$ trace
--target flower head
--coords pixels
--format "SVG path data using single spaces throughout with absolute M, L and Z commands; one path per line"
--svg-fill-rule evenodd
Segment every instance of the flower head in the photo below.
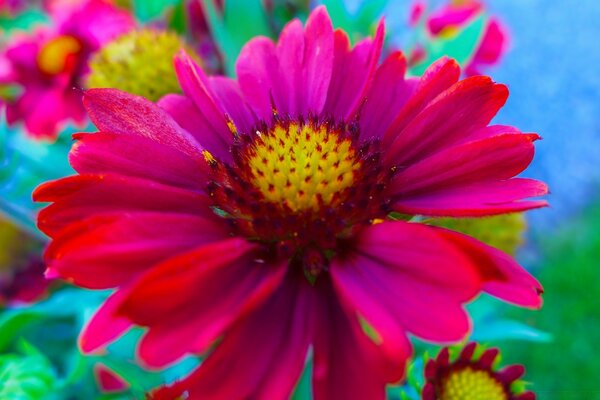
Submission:
M 535 400 L 536 396 L 533 392 L 522 390 L 522 385 L 517 384 L 518 379 L 522 377 L 525 371 L 524 367 L 520 365 L 512 365 L 499 370 L 495 368 L 499 350 L 491 347 L 475 357 L 477 343 L 471 343 L 464 347 L 459 356 L 454 361 L 450 361 L 450 353 L 447 347 L 441 350 L 437 357 L 428 361 L 425 371 L 426 384 L 423 389 L 423 400 Z
M 172 59 L 175 55 L 184 45 L 183 41 L 173 32 L 154 29 L 138 29 L 121 36 L 106 45 L 90 59 L 90 73 L 87 79 L 87 87 L 93 88 L 106 87 L 115 88 L 145 97 L 153 101 L 157 100 L 167 94 L 181 92 L 174 70 Z
M 404 79 L 405 58 L 395 52 L 378 65 L 384 34 L 383 24 L 374 36 L 351 47 L 344 31 L 334 31 L 324 7 L 313 11 L 304 28 L 298 20 L 287 25 L 276 44 L 267 38 L 252 39 L 243 50 L 237 64 L 237 80 L 208 76 L 183 52 L 174 60 L 183 95 L 167 95 L 156 105 L 145 99 L 112 89 L 93 89 L 85 92 L 84 103 L 99 133 L 78 135 L 69 160 L 79 175 L 44 184 L 34 194 L 36 200 L 54 203 L 39 213 L 39 227 L 53 239 L 45 255 L 51 272 L 87 288 L 118 288 L 87 326 L 80 343 L 86 352 L 101 348 L 135 324 L 148 328 L 139 345 L 139 358 L 149 366 L 163 367 L 190 353 L 208 355 L 199 368 L 188 377 L 166 389 L 173 397 L 187 393 L 189 399 L 258 398 L 288 398 L 312 350 L 315 398 L 382 399 L 386 383 L 401 380 L 411 349 L 407 334 L 439 343 L 463 339 L 471 324 L 463 306 L 482 291 L 519 305 L 539 308 L 541 285 L 507 255 L 462 234 L 431 226 L 392 220 L 390 212 L 455 217 L 500 214 L 545 206 L 544 201 L 526 199 L 547 193 L 544 183 L 515 177 L 532 161 L 536 136 L 507 126 L 487 126 L 507 98 L 507 88 L 481 76 L 459 81 L 460 69 L 454 61 L 442 59 L 418 79 Z
M 105 0 L 89 0 L 61 7 L 55 7 L 52 17 L 52 26 L 41 27 L 31 34 L 14 36 L 0 55 L 0 85 L 10 86 L 17 85 L 20 89 L 20 94 L 7 100 L 7 120 L 10 125 L 22 120 L 29 134 L 38 137 L 54 137 L 66 121 L 81 123 L 85 120 L 85 111 L 81 103 L 81 92 L 76 89 L 82 87 L 82 78 L 88 71 L 88 57 L 103 44 L 133 27 L 133 18 L 124 11 L 116 8 Z

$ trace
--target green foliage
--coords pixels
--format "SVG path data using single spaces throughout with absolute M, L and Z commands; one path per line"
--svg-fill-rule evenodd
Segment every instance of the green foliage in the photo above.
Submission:
M 594 206 L 553 233 L 540 238 L 542 259 L 538 263 L 539 270 L 536 274 L 544 286 L 544 306 L 541 311 L 533 312 L 515 309 L 511 309 L 507 316 L 525 321 L 539 329 L 550 332 L 554 338 L 552 343 L 532 346 L 520 343 L 511 343 L 506 345 L 506 356 L 514 363 L 523 363 L 527 368 L 527 379 L 534 382 L 533 388 L 538 394 L 541 400 L 549 399 L 556 400 L 582 398 L 591 400 L 600 399 L 597 380 L 600 363 L 598 356 L 598 338 L 600 338 L 600 297 L 598 291 L 600 280 L 598 257 L 600 253 L 600 236 L 598 232 L 598 221 L 600 221 L 600 201 Z
M 71 145 L 71 134 L 75 129 L 69 129 L 62 133 L 54 144 L 48 143 L 29 138 L 24 133 L 8 128 L 2 112 L 0 118 L 0 194 L 0 212 L 15 221 L 19 226 L 40 238 L 46 239 L 35 227 L 35 215 L 42 205 L 33 202 L 31 196 L 34 189 L 40 184 L 47 181 L 71 174 L 72 170 L 68 163 L 67 155 Z
M 224 8 L 221 14 L 215 6 L 214 0 L 202 0 L 208 23 L 214 40 L 222 54 L 224 59 L 225 69 L 228 75 L 235 76 L 235 63 L 242 48 L 250 39 L 256 36 L 273 36 L 269 25 L 269 21 L 261 0 L 226 0 L 224 3 Z
M 48 360 L 32 346 L 23 340 L 18 343 L 18 353 L 0 355 L 0 398 L 4 399 L 19 400 L 30 400 L 53 399 L 57 398 L 52 393 L 57 384 L 57 376 L 52 366 Z
M 132 0 L 133 8 L 136 17 L 140 22 L 145 23 L 162 17 L 167 11 L 172 9 L 180 4 L 182 0 Z
M 29 8 L 28 10 L 15 16 L 0 15 L 0 32 L 3 31 L 9 34 L 15 31 L 20 30 L 25 31 L 30 29 L 36 25 L 47 23 L 48 19 L 47 15 L 40 10 L 33 8 Z
M 354 12 L 350 12 L 344 0 L 322 0 L 322 4 L 326 6 L 335 27 L 340 28 L 347 32 L 351 40 L 355 42 L 373 33 L 375 27 L 382 15 L 385 8 L 388 4 L 390 0 L 376 0 L 360 2 L 358 9 Z

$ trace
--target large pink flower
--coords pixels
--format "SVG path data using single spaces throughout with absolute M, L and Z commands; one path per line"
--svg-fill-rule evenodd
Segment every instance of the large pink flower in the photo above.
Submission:
M 53 7 L 52 18 L 52 26 L 39 27 L 34 33 L 15 36 L 0 55 L 0 85 L 18 85 L 21 93 L 7 103 L 7 120 L 10 125 L 22 120 L 29 134 L 38 137 L 54 137 L 68 120 L 77 123 L 85 122 L 85 112 L 81 100 L 82 77 L 88 72 L 88 57 L 103 44 L 132 28 L 134 21 L 128 13 L 117 8 L 105 0 L 85 0 L 87 1 Z
M 374 39 L 366 39 L 352 48 L 344 31 L 334 31 L 324 7 L 311 13 L 304 29 L 298 20 L 286 26 L 277 44 L 266 38 L 254 38 L 243 50 L 237 63 L 237 80 L 208 76 L 184 53 L 174 61 L 184 95 L 168 95 L 156 105 L 144 99 L 111 89 L 88 90 L 83 102 L 100 133 L 76 135 L 70 161 L 79 175 L 41 185 L 34 194 L 37 201 L 54 202 L 39 214 L 39 227 L 53 239 L 46 254 L 50 275 L 59 275 L 85 288 L 117 288 L 88 325 L 81 339 L 82 350 L 93 351 L 106 345 L 135 324 L 148 328 L 137 349 L 141 360 L 150 367 L 163 367 L 190 353 L 207 355 L 199 369 L 161 394 L 188 392 L 189 399 L 281 399 L 289 397 L 308 357 L 312 357 L 314 394 L 317 399 L 381 399 L 386 384 L 400 380 L 411 351 L 408 334 L 433 342 L 453 342 L 464 338 L 471 326 L 463 306 L 483 291 L 521 306 L 540 307 L 540 284 L 507 255 L 466 236 L 431 226 L 389 219 L 390 212 L 443 216 L 479 216 L 527 210 L 547 203 L 525 199 L 547 193 L 543 182 L 513 177 L 525 169 L 532 159 L 537 136 L 506 126 L 487 126 L 507 99 L 508 90 L 484 76 L 459 81 L 460 69 L 454 61 L 442 59 L 418 79 L 404 80 L 405 58 L 396 52 L 378 64 L 384 33 L 381 25 Z

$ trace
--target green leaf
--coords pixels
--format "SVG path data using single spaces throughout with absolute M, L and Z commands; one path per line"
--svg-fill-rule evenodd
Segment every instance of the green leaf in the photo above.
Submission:
M 145 23 L 163 16 L 166 10 L 176 5 L 180 0 L 133 0 L 133 7 L 136 18 L 141 21 L 139 22 Z
M 552 341 L 552 336 L 545 332 L 539 330 L 517 321 L 508 319 L 500 319 L 478 324 L 474 326 L 474 330 L 470 339 L 474 341 L 483 342 L 488 342 L 500 340 L 518 340 L 547 343 Z
M 47 359 L 32 346 L 24 341 L 19 342 L 19 354 L 12 354 L 0 356 L 0 399 L 15 399 L 32 400 L 49 399 L 56 398 L 53 394 L 57 379 L 56 373 Z
M 225 64 L 225 68 L 228 75 L 235 76 L 235 63 L 242 48 L 249 40 L 256 36 L 272 36 L 267 16 L 261 0 L 225 0 L 222 16 L 215 7 L 214 0 L 202 0 L 209 27 L 216 43 L 223 56 Z
M 10 34 L 13 31 L 18 30 L 22 30 L 26 31 L 31 29 L 35 25 L 40 25 L 48 22 L 48 16 L 40 10 L 33 8 L 29 8 L 28 10 L 15 16 L 0 16 L 0 30 Z

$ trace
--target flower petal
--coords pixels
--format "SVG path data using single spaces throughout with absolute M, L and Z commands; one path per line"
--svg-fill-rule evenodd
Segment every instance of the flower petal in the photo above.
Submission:
M 70 225 L 56 236 L 45 253 L 45 259 L 50 274 L 59 276 L 83 287 L 95 289 L 111 288 L 123 284 L 163 260 L 205 243 L 217 241 L 227 237 L 228 233 L 225 224 L 191 215 L 170 213 L 135 212 L 124 214 L 116 213 L 112 215 L 95 215 Z
M 548 206 L 547 202 L 543 200 L 522 200 L 527 198 L 541 196 L 548 193 L 548 188 L 544 183 L 535 180 L 520 178 L 464 185 L 456 187 L 446 188 L 397 200 L 393 206 L 394 210 L 403 213 L 415 215 L 463 217 L 472 217 L 492 215 L 523 211 Z
M 426 107 L 401 131 L 397 131 L 397 136 L 386 153 L 386 163 L 394 165 L 408 165 L 424 158 L 445 147 L 455 144 L 473 132 L 488 125 L 497 112 L 505 103 L 508 96 L 508 89 L 503 85 L 493 83 L 489 77 L 477 76 L 460 81 L 439 95 Z
M 188 106 L 180 111 L 180 115 L 185 119 L 187 113 L 198 122 L 203 123 L 191 131 L 198 142 L 221 158 L 225 157 L 228 153 L 234 137 L 229 127 L 225 115 L 227 111 L 220 108 L 211 89 L 208 78 L 194 60 L 182 50 L 175 58 L 175 70 L 182 89 L 185 94 L 194 104 L 198 112 L 192 112 L 192 108 Z M 171 112 L 176 111 L 176 104 L 168 108 Z M 160 106 L 168 107 L 163 99 Z
M 395 198 L 408 198 L 412 195 L 427 194 L 441 189 L 456 188 L 471 184 L 509 179 L 523 171 L 532 161 L 534 154 L 534 148 L 533 141 L 538 139 L 538 135 L 512 134 L 505 134 L 470 142 L 445 149 L 406 168 L 397 173 L 391 181 L 390 190 Z
M 338 299 L 328 277 L 318 277 L 316 284 L 318 299 L 318 306 L 315 311 L 318 319 L 314 342 L 313 386 L 315 400 L 342 399 L 353 400 L 374 399 L 385 399 L 385 384 L 397 381 L 403 376 L 406 362 L 410 356 L 410 346 L 404 336 L 400 339 L 405 345 L 391 358 L 372 339 L 368 337 L 361 327 L 354 307 Z
M 135 177 L 145 178 L 165 184 L 191 189 L 201 189 L 205 186 L 208 172 L 208 165 L 204 160 L 193 159 L 170 146 L 166 146 L 155 141 L 141 136 L 116 134 L 103 132 L 92 134 L 79 133 L 74 135 L 75 142 L 69 155 L 69 160 L 74 169 L 80 174 L 113 173 Z
M 267 301 L 234 325 L 225 335 L 222 341 L 197 370 L 189 376 L 166 390 L 180 394 L 187 389 L 189 399 L 231 399 L 238 398 L 264 400 L 279 400 L 288 399 L 303 369 L 314 330 L 314 297 L 308 284 L 302 277 L 288 275 Z M 236 381 L 237 385 L 226 385 L 222 383 Z
M 45 233 L 52 237 L 68 225 L 94 214 L 105 213 L 141 211 L 168 211 L 202 216 L 208 218 L 217 218 L 210 208 L 212 204 L 208 197 L 201 193 L 162 184 L 149 180 L 112 174 L 87 174 L 68 177 L 42 184 L 33 193 L 34 200 L 40 202 L 55 202 L 41 210 L 38 216 L 38 227 Z
M 88 89 L 84 94 L 83 103 L 92 121 L 100 131 L 110 132 L 120 134 L 135 134 L 151 139 L 165 145 L 173 147 L 193 158 L 202 156 L 202 149 L 190 134 L 182 129 L 163 111 L 152 102 L 140 96 L 133 95 L 116 89 L 99 89 Z
M 484 291 L 503 300 L 523 307 L 538 308 L 542 307 L 542 297 L 543 289 L 540 283 L 508 255 L 501 251 L 460 233 L 440 228 L 436 228 L 439 234 L 456 245 L 465 254 L 469 256 L 477 267 L 482 278 L 485 282 L 483 287 Z
M 391 335 L 406 331 L 426 340 L 441 342 L 451 342 L 461 340 L 470 330 L 470 322 L 462 304 L 473 299 L 481 289 L 482 283 L 470 260 L 450 243 L 442 239 L 429 227 L 417 224 L 398 222 L 386 222 L 366 228 L 359 236 L 355 251 L 346 258 L 334 261 L 331 268 L 332 277 L 340 295 L 358 311 L 382 336 L 383 341 L 396 339 Z
M 393 122 L 384 134 L 384 146 L 389 146 L 405 128 L 433 99 L 456 83 L 460 76 L 460 68 L 456 61 L 446 58 L 442 58 L 430 66 L 421 77 L 413 94 L 402 109 L 400 109 Z
M 125 286 L 119 289 L 106 300 L 92 318 L 87 322 L 82 331 L 79 338 L 79 345 L 83 353 L 91 353 L 100 350 L 107 344 L 115 340 L 128 330 L 132 325 L 130 321 L 125 318 L 115 315 L 115 311 L 128 294 L 128 290 Z
M 330 85 L 327 95 L 327 102 L 324 109 L 325 113 L 347 120 L 358 110 L 370 85 L 379 61 L 385 33 L 383 20 L 379 23 L 374 40 L 367 38 L 360 42 L 351 50 L 347 34 L 341 30 L 336 31 L 334 37 L 334 46 L 333 71 Z M 394 83 L 399 78 L 395 76 Z
M 163 367 L 189 352 L 201 353 L 237 319 L 242 317 L 263 302 L 280 283 L 286 270 L 285 266 L 254 262 L 256 246 L 239 237 L 203 246 L 180 256 L 172 258 L 150 270 L 135 283 L 129 296 L 121 306 L 119 312 L 135 323 L 150 328 L 141 341 L 139 351 L 140 358 L 150 367 Z
M 362 140 L 373 138 L 381 139 L 386 131 L 392 123 L 398 112 L 408 100 L 412 94 L 418 81 L 413 79 L 405 81 L 404 77 L 406 70 L 406 61 L 402 52 L 395 52 L 386 58 L 384 62 L 377 70 L 372 84 L 366 94 L 365 99 L 365 103 L 361 111 L 359 120 L 360 126 L 360 132 Z

